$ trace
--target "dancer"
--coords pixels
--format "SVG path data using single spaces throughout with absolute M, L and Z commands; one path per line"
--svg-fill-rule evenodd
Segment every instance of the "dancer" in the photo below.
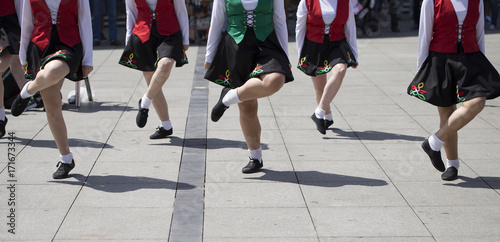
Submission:
M 4 72 L 10 65 L 14 55 L 18 55 L 19 51 L 19 43 L 21 31 L 20 25 L 21 19 L 22 1 L 6 0 L 2 2 L 2 6 L 0 9 L 0 73 Z M 8 121 L 5 115 L 4 98 L 4 89 L 3 80 L 0 74 L 0 133 L 0 138 L 6 134 L 5 128 Z
M 93 70 L 92 60 L 93 54 L 90 8 L 88 1 L 82 0 L 24 0 L 22 21 L 21 44 L 19 58 L 26 72 L 26 79 L 35 79 L 26 83 L 12 105 L 11 110 L 12 116 L 20 116 L 25 109 L 30 99 L 39 90 L 43 99 L 49 126 L 60 154 L 61 161 L 57 164 L 58 168 L 53 175 L 54 180 L 68 177 L 68 173 L 75 167 L 72 153 L 69 148 L 67 131 L 61 108 L 62 102 L 60 91 L 65 78 L 75 81 L 81 80 Z
M 318 106 L 310 118 L 315 122 L 317 130 L 322 134 L 326 134 L 328 127 L 334 123 L 330 105 L 333 99 L 339 90 L 348 67 L 356 68 L 358 66 L 357 59 L 358 55 L 357 50 L 355 21 L 353 11 L 349 0 L 304 0 L 299 3 L 297 14 L 296 37 L 299 58 L 298 68 L 307 75 L 311 77 L 315 90 Z M 327 73 L 332 71 L 332 76 L 327 80 Z
M 284 84 L 293 80 L 288 57 L 288 38 L 283 0 L 215 0 L 214 3 L 205 61 L 205 68 L 208 70 L 204 78 L 223 86 L 219 101 L 212 109 L 211 118 L 216 123 L 222 116 L 225 110 L 234 104 L 238 104 L 240 112 L 240 123 L 250 154 L 250 162 L 242 169 L 242 173 L 251 173 L 259 171 L 263 167 L 262 156 L 262 151 L 260 143 L 261 129 L 257 113 L 258 107 L 258 98 L 268 97 L 279 91 Z M 222 30 L 227 18 L 227 28 L 223 34 Z
M 185 52 L 189 47 L 189 27 L 187 11 L 184 0 L 167 0 L 163 1 L 151 0 L 126 0 L 127 15 L 127 26 L 126 47 L 119 62 L 122 65 L 142 71 L 148 87 L 147 91 L 139 101 L 139 110 L 136 119 L 136 123 L 138 127 L 143 128 L 146 124 L 150 105 L 153 104 L 161 122 L 155 133 L 150 136 L 150 139 L 159 139 L 167 137 L 173 133 L 172 124 L 169 115 L 167 102 L 163 93 L 162 88 L 169 76 L 175 62 L 177 68 L 189 63 Z
M 408 93 L 437 107 L 440 119 L 440 129 L 422 143 L 422 147 L 429 157 L 434 167 L 442 173 L 442 180 L 453 180 L 457 178 L 460 165 L 457 146 L 458 140 L 457 131 L 470 122 L 484 107 L 486 100 L 495 98 L 500 95 L 500 78 L 498 73 L 485 56 L 484 29 L 484 16 L 482 0 L 424 0 L 422 5 L 419 30 L 418 71 L 408 88 Z M 443 146 L 447 159 L 446 168 L 442 160 L 440 151 Z M 464 104 L 457 108 L 457 103 Z

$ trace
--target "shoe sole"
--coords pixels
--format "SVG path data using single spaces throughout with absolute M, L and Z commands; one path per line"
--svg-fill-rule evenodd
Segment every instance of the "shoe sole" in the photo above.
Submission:
M 224 87 L 222 91 L 221 92 L 219 99 L 215 106 L 213 108 L 211 114 L 211 119 L 213 122 L 217 122 L 223 115 L 225 111 L 228 107 L 225 106 L 222 102 L 223 98 L 227 93 L 227 92 L 232 89 Z M 221 106 L 224 108 L 221 113 L 220 116 L 216 114 L 217 107 L 218 107 Z
M 421 145 L 421 147 L 428 156 L 429 157 L 434 168 L 441 172 L 444 172 L 446 169 L 442 160 L 440 156 L 439 158 L 439 161 L 436 161 L 432 158 L 431 154 L 428 153 L 428 149 L 429 151 L 433 151 L 428 143 L 428 140 L 425 140 Z
M 326 133 L 326 129 L 324 125 L 325 125 L 323 120 L 321 120 L 317 118 L 316 118 L 315 114 L 312 114 L 311 118 L 316 125 L 317 130 L 322 134 L 325 135 Z
M 141 109 L 142 109 L 141 106 L 142 99 L 140 99 L 139 102 L 139 108 L 138 113 L 136 117 L 136 124 L 139 128 L 143 128 L 147 124 L 147 120 L 148 116 L 146 113 L 146 116 L 145 121 L 141 122 L 140 116 L 142 116 Z

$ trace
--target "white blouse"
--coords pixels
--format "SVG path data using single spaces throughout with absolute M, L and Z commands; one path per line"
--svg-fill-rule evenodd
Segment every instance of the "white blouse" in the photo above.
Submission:
M 173 0 L 174 5 L 174 9 L 179 25 L 183 38 L 183 45 L 189 45 L 189 21 L 186 6 L 184 0 Z M 125 44 L 127 44 L 137 20 L 138 15 L 138 11 L 137 6 L 134 0 L 126 0 L 127 25 L 127 30 Z M 146 2 L 153 11 L 156 10 L 157 0 L 146 0 Z
M 303 46 L 306 34 L 308 9 L 307 10 L 306 0 L 302 0 L 299 4 L 297 11 L 296 38 L 296 40 L 298 51 L 299 58 Z M 356 39 L 356 28 L 353 10 L 351 3 L 349 0 L 349 13 L 348 18 L 344 27 L 344 31 L 346 39 L 356 59 L 358 58 L 357 44 Z M 320 5 L 322 13 L 323 20 L 329 31 L 329 26 L 336 17 L 338 0 L 319 0 Z
M 85 0 L 78 0 L 78 22 L 79 32 L 83 49 L 83 57 L 82 66 L 93 66 L 93 51 L 91 19 L 91 15 L 89 2 Z M 21 64 L 25 66 L 27 58 L 27 49 L 31 39 L 34 26 L 34 22 L 31 5 L 29 0 L 22 0 L 23 2 L 21 40 L 19 56 Z M 50 10 L 53 24 L 57 22 L 57 13 L 59 6 L 61 0 L 45 0 Z
M 223 28 L 226 22 L 226 9 L 225 0 L 214 0 L 209 33 L 207 43 L 205 59 L 206 63 L 212 63 L 217 50 L 218 45 L 220 42 L 221 36 L 223 32 Z M 284 9 L 284 4 L 283 0 L 273 0 L 273 17 L 274 29 L 278 39 L 282 48 L 288 56 L 288 35 L 286 23 L 286 15 Z M 246 11 L 253 11 L 257 6 L 259 0 L 241 0 L 242 4 Z
M 419 70 L 426 59 L 428 57 L 430 45 L 432 38 L 434 23 L 434 0 L 423 0 L 421 11 L 420 21 L 419 28 L 419 42 L 417 62 L 417 70 Z M 478 8 L 479 8 L 479 18 L 476 27 L 476 40 L 479 46 L 480 50 L 484 55 L 485 51 L 484 28 L 484 9 L 483 0 L 480 0 Z M 461 25 L 465 19 L 467 13 L 468 5 L 468 0 L 451 0 L 451 1 L 456 12 L 459 24 Z M 459 33 L 459 38 L 461 38 L 461 33 Z
M 23 1 L 21 0 L 13 0 L 15 4 L 16 13 L 18 18 L 19 25 L 21 25 L 22 21 L 22 11 Z

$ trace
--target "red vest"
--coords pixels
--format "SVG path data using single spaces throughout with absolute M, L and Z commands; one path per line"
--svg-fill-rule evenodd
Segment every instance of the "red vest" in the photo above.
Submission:
M 310 40 L 317 43 L 323 43 L 325 34 L 325 24 L 323 20 L 322 13 L 320 5 L 319 0 L 309 0 L 306 2 L 308 11 L 307 22 L 306 37 Z M 336 11 L 337 11 L 336 16 L 330 27 L 329 37 L 330 41 L 334 41 L 341 40 L 345 38 L 344 26 L 348 18 L 349 10 L 349 0 L 338 0 Z
M 72 47 L 76 44 L 81 43 L 78 24 L 78 0 L 61 0 L 58 11 L 56 28 L 60 39 L 64 44 Z M 52 27 L 52 23 L 51 14 L 45 0 L 30 0 L 34 21 L 34 28 L 32 34 L 31 41 L 37 45 L 43 52 L 49 43 Z
M 14 5 L 14 0 L 4 0 L 2 1 L 2 5 L 0 8 L 0 17 L 2 17 L 13 14 L 16 14 L 15 3 Z
M 152 11 L 148 4 L 147 4 L 145 0 L 135 0 L 136 5 L 138 10 L 138 15 L 136 23 L 132 32 L 140 38 L 143 43 L 149 40 L 153 21 L 154 17 L 156 18 L 156 24 L 159 34 L 164 35 L 171 35 L 175 33 L 180 30 L 176 14 L 174 8 L 173 0 L 161 0 L 157 1 L 156 11 Z
M 458 33 L 458 19 L 454 7 L 450 0 L 434 0 L 434 19 L 433 36 L 430 45 L 430 50 L 441 53 L 457 53 Z M 479 4 L 479 0 L 469 0 L 466 17 L 463 22 L 461 42 L 465 53 L 468 53 L 480 51 L 476 38 L 476 27 L 479 17 L 479 12 L 478 8 Z

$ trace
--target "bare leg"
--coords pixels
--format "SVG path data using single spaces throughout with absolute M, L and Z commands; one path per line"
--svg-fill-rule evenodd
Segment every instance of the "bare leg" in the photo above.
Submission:
M 315 95 L 317 104 L 319 105 L 320 102 L 323 95 L 323 91 L 324 91 L 326 85 L 326 81 L 327 75 L 325 74 L 320 74 L 322 75 L 313 76 L 311 77 L 312 81 L 315 91 Z
M 240 112 L 240 124 L 249 150 L 253 150 L 258 149 L 260 146 L 261 128 L 258 116 L 258 101 L 255 99 L 247 101 L 238 104 Z
M 64 77 L 70 72 L 69 66 L 65 62 L 61 60 L 56 59 L 47 63 L 44 68 L 37 75 L 34 81 L 30 83 L 27 89 L 28 93 L 33 94 L 37 92 L 53 86 L 59 84 L 60 80 L 64 79 Z M 59 96 L 59 92 L 57 95 Z M 45 104 L 45 98 L 44 101 Z
M 443 147 L 445 151 L 448 160 L 451 160 L 458 159 L 458 150 L 457 146 L 458 140 L 458 135 L 456 131 L 449 136 L 448 140 L 444 143 Z M 454 106 L 446 107 L 438 107 L 438 110 L 440 118 L 440 128 L 441 128 L 447 124 L 450 117 L 457 109 L 456 105 L 452 105 Z
M 172 58 L 164 58 L 160 59 L 157 64 L 157 68 L 152 77 L 147 90 L 146 95 L 149 99 L 155 99 L 157 94 L 160 92 L 163 86 L 167 80 L 170 74 L 172 67 L 175 62 Z
M 18 55 L 14 55 L 12 58 L 12 60 L 10 65 L 10 69 L 13 76 L 14 77 L 19 88 L 21 89 L 26 81 L 26 79 L 24 75 L 24 71 L 20 62 L 19 57 Z
M 57 83 L 51 86 L 40 91 L 42 97 L 44 101 L 45 111 L 46 109 L 47 120 L 56 144 L 60 154 L 63 155 L 69 154 L 70 152 L 68 141 L 66 125 L 63 116 L 61 107 L 62 105 L 62 100 L 60 94 L 60 90 L 62 86 L 64 79 L 60 79 Z
M 159 90 L 154 98 L 152 103 L 154 107 L 156 112 L 160 119 L 160 121 L 166 121 L 170 120 L 169 115 L 168 109 L 168 105 L 160 86 Z M 143 74 L 148 85 L 148 92 L 151 86 L 151 81 L 154 76 L 154 72 L 143 72 Z M 146 95 L 147 97 L 147 92 Z
M 4 106 L 4 89 L 3 80 L 1 76 L 1 73 L 5 71 L 9 66 L 11 62 L 12 56 L 8 51 L 3 51 L 1 55 L 0 56 L 0 108 Z
M 457 131 L 459 130 L 472 120 L 475 116 L 481 112 L 484 107 L 486 99 L 485 97 L 479 97 L 464 102 L 462 106 L 454 111 L 449 117 L 448 120 L 443 123 L 441 128 L 436 132 L 436 136 L 441 140 L 445 142 L 452 141 L 456 135 Z
M 259 77 L 261 78 L 252 78 L 248 80 L 245 84 L 237 89 L 238 96 L 241 101 L 247 101 L 270 96 L 275 93 L 281 89 L 285 82 L 285 76 L 280 73 L 270 73 L 268 74 L 264 74 Z
M 320 108 L 326 111 L 326 114 L 329 114 L 331 112 L 330 108 L 330 104 L 338 92 L 342 83 L 343 79 L 345 76 L 347 68 L 347 64 L 342 63 L 338 63 L 340 64 L 335 65 L 332 70 L 332 75 L 328 80 L 326 84 L 324 89 L 323 94 L 319 103 L 319 108 Z

